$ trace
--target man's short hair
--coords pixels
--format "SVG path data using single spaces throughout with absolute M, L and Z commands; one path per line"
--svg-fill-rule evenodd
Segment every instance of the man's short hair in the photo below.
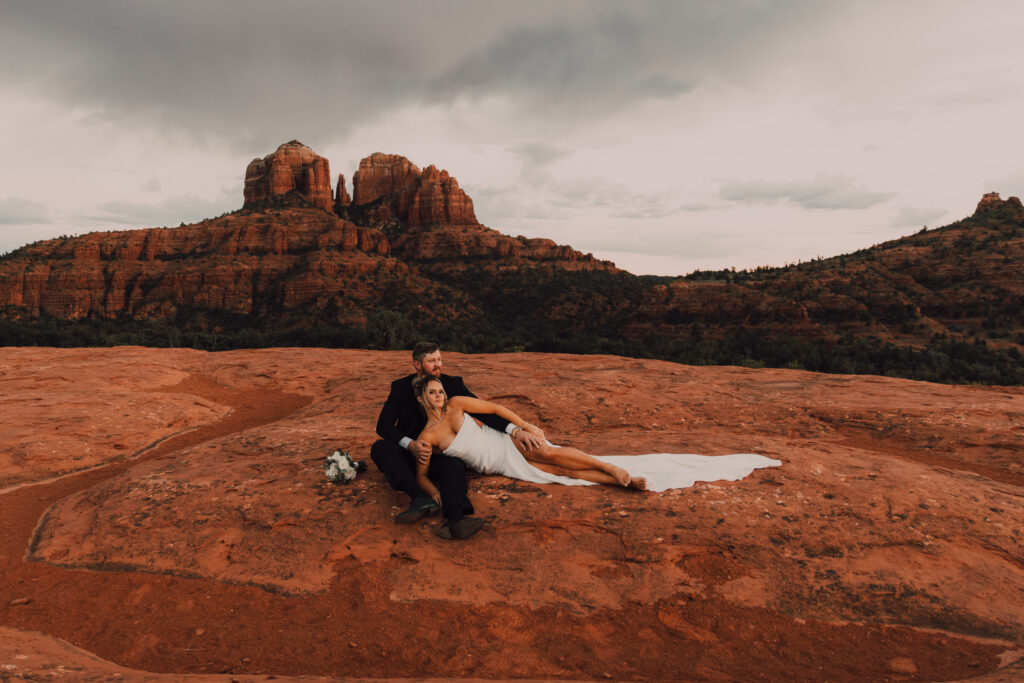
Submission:
M 438 350 L 439 350 L 439 345 L 433 342 L 421 341 L 415 344 L 412 351 L 412 357 L 415 362 L 421 362 L 424 357 Z

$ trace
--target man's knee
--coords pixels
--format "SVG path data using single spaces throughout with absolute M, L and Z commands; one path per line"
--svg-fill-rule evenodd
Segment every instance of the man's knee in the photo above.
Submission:
M 379 440 L 372 445 L 370 451 L 371 458 L 379 470 L 391 477 L 396 477 L 400 479 L 407 479 L 410 475 L 410 459 L 406 451 L 396 444 L 383 440 Z
M 461 477 L 465 477 L 465 464 L 459 459 L 448 456 L 441 456 L 435 455 L 432 459 L 430 469 L 430 475 L 433 477 L 446 477 L 450 476 Z
M 378 468 L 384 469 L 390 464 L 397 460 L 401 460 L 402 448 L 388 441 L 382 440 L 378 440 L 371 446 L 370 453 L 371 458 Z

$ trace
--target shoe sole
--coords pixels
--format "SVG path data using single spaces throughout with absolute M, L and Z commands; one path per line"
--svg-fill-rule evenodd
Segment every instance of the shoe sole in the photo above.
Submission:
M 437 506 L 413 512 L 404 512 L 397 514 L 394 518 L 395 523 L 400 524 L 410 524 L 437 513 L 441 509 Z
M 453 535 L 457 538 L 462 539 L 468 538 L 480 530 L 484 525 L 483 520 L 475 517 L 466 517 L 457 522 L 451 527 Z
M 478 532 L 484 525 L 483 520 L 475 517 L 466 517 L 451 525 L 443 525 L 436 530 L 435 534 L 441 538 L 448 540 L 461 539 L 466 539 Z

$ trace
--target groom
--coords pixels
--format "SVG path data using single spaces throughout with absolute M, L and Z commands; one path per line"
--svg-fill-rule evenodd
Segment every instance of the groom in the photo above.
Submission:
M 445 539 L 467 538 L 481 529 L 484 521 L 473 515 L 474 510 L 468 499 L 465 466 L 462 461 L 439 453 L 431 455 L 431 447 L 417 438 L 426 423 L 425 414 L 414 395 L 411 382 L 418 377 L 428 375 L 439 379 L 448 396 L 475 396 L 466 387 L 461 377 L 442 374 L 441 353 L 437 344 L 429 342 L 418 342 L 412 352 L 414 373 L 394 381 L 379 416 L 375 432 L 382 438 L 371 446 L 371 457 L 393 489 L 406 493 L 412 499 L 409 508 L 395 516 L 395 523 L 408 524 L 436 513 L 440 507 L 417 485 L 415 475 L 416 459 L 431 457 L 427 476 L 437 484 L 446 521 L 435 533 Z M 510 433 L 514 439 L 528 449 L 538 448 L 542 443 L 538 438 L 495 415 L 477 415 L 478 419 L 491 428 Z

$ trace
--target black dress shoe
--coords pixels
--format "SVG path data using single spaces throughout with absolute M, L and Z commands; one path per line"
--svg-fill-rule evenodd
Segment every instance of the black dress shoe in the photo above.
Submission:
M 475 517 L 464 517 L 453 523 L 451 522 L 446 523 L 438 528 L 435 532 L 436 535 L 447 540 L 460 539 L 468 538 L 480 530 L 484 525 L 483 519 Z
M 401 524 L 409 524 L 417 521 L 427 516 L 434 514 L 440 510 L 440 506 L 430 498 L 418 497 L 413 500 L 409 508 L 404 511 L 397 514 L 394 518 L 395 522 Z

